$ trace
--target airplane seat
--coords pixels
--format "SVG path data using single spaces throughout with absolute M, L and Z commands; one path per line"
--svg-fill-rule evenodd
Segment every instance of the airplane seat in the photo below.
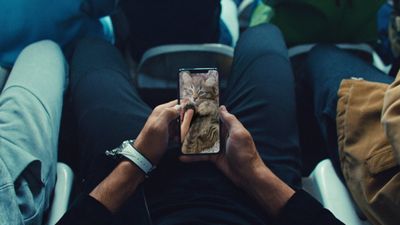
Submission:
M 113 44 L 115 44 L 115 35 L 114 28 L 112 20 L 110 16 L 107 16 L 100 18 L 100 20 L 99 20 L 103 28 L 103 32 L 107 39 Z
M 235 46 L 239 38 L 239 20 L 238 16 L 239 12 L 238 13 L 238 8 L 234 0 L 221 0 L 221 17 L 220 15 L 221 20 L 225 25 L 231 37 L 231 42 L 230 46 Z
M 66 164 L 59 162 L 57 164 L 57 178 L 54 190 L 53 198 L 51 204 L 49 211 L 47 220 L 43 225 L 52 225 L 56 224 L 61 217 L 65 214 L 68 208 L 73 184 L 74 174 L 71 168 Z
M 359 56 L 363 59 L 369 62 L 377 68 L 386 74 L 388 74 L 390 70 L 391 66 L 392 65 L 386 65 L 380 57 L 373 48 L 369 45 L 365 43 L 340 43 L 336 44 L 337 47 L 353 53 Z M 289 48 L 288 51 L 289 57 L 292 58 L 299 55 L 306 53 L 312 49 L 316 44 L 304 44 L 300 45 L 297 45 Z
M 326 159 L 319 162 L 309 176 L 302 179 L 304 190 L 311 194 L 315 198 L 320 201 L 323 206 L 328 209 L 340 220 L 345 224 L 358 225 L 371 225 L 360 210 L 355 204 L 351 196 L 344 183 L 338 177 L 334 169 L 330 159 Z M 370 45 L 363 43 L 342 43 L 340 44 L 336 44 L 337 47 L 355 54 L 365 60 L 369 62 L 374 66 L 386 74 L 389 73 L 391 65 L 386 65 Z M 288 54 L 290 58 L 294 58 L 310 51 L 316 44 L 305 44 L 294 46 L 288 49 Z
M 177 98 L 177 88 L 178 82 L 177 77 L 179 68 L 217 68 L 220 76 L 221 91 L 226 87 L 226 79 L 230 73 L 230 69 L 233 59 L 233 47 L 237 42 L 239 35 L 239 24 L 237 18 L 237 10 L 236 3 L 232 0 L 221 0 L 221 19 L 227 27 L 232 39 L 232 46 L 214 43 L 196 44 L 170 44 L 153 47 L 145 52 L 139 62 L 134 62 L 129 53 L 125 53 L 132 72 L 134 83 L 138 89 L 141 96 L 151 107 Z M 117 13 L 110 17 L 105 17 L 101 19 L 104 30 L 112 31 L 114 34 L 114 43 L 120 48 L 126 48 L 123 42 L 127 41 L 127 34 L 129 30 L 126 19 L 121 12 Z
M 222 93 L 226 85 L 226 80 L 230 73 L 234 49 L 229 46 L 221 44 L 172 44 L 170 45 L 164 45 L 152 48 L 145 52 L 138 66 L 134 77 L 134 81 L 139 90 L 139 93 L 145 101 L 152 106 L 154 106 L 178 97 L 177 86 L 178 88 L 178 70 L 181 68 L 217 68 L 220 76 L 220 87 Z
M 332 163 L 330 159 L 325 159 L 320 162 L 315 168 L 309 176 L 302 179 L 303 185 L 304 190 L 311 194 L 315 198 L 326 208 L 332 212 L 335 216 L 345 224 L 354 225 L 371 225 L 371 223 L 363 219 L 358 215 L 357 208 L 355 205 L 349 192 L 343 183 L 339 178 L 336 173 L 333 167 Z

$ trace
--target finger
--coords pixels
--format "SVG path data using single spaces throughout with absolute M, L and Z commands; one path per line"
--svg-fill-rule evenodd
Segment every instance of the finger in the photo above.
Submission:
M 184 113 L 183 121 L 181 127 L 181 141 L 183 141 L 190 127 L 190 124 L 193 117 L 194 111 L 191 109 L 190 109 Z
M 218 155 L 199 155 L 191 156 L 187 155 L 183 155 L 179 157 L 179 160 L 182 162 L 188 163 L 193 162 L 210 161 L 215 161 L 217 156 Z
M 174 107 L 174 108 L 180 112 L 181 112 L 183 107 L 181 107 L 183 106 L 178 104 L 172 107 Z
M 221 129 L 221 138 L 224 143 L 225 143 L 225 142 L 227 139 L 229 135 L 229 131 L 225 124 L 222 124 Z
M 186 111 L 183 115 L 183 123 L 187 123 L 185 124 L 189 123 L 189 125 L 192 119 L 194 114 L 194 110 L 192 109 L 190 109 Z
M 237 128 L 242 128 L 243 126 L 237 118 L 232 114 L 228 112 L 225 106 L 221 106 L 220 109 L 220 117 L 222 121 L 227 128 L 229 130 Z
M 184 110 L 182 110 L 182 105 L 180 105 L 181 107 L 180 113 L 180 117 L 181 121 L 183 121 L 184 115 L 185 111 L 184 113 Z
M 154 109 L 157 110 L 162 111 L 163 109 L 172 107 L 178 104 L 178 100 L 172 100 L 172 101 L 159 105 Z
M 178 111 L 176 107 L 169 107 L 171 108 L 166 108 L 162 110 L 159 116 L 160 122 L 166 122 L 168 124 L 173 120 L 177 118 L 179 115 L 180 110 L 179 109 Z

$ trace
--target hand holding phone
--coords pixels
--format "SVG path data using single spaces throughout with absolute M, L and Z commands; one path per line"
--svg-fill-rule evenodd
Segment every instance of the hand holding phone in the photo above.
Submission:
M 179 72 L 179 103 L 183 108 L 180 120 L 181 122 L 181 150 L 182 154 L 214 154 L 220 152 L 220 132 L 219 109 L 219 90 L 218 73 L 215 68 L 208 68 L 204 69 L 181 69 Z
M 181 114 L 181 140 L 185 140 L 184 139 L 186 135 L 189 130 L 192 119 L 193 119 L 194 111 L 193 109 L 191 109 L 184 111 L 182 109 Z

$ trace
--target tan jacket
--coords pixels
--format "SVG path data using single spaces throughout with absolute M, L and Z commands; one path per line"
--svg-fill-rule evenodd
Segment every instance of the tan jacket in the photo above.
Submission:
M 385 84 L 360 80 L 343 80 L 338 92 L 337 117 L 337 128 L 340 160 L 343 173 L 348 187 L 356 203 L 374 225 L 400 225 L 400 219 L 400 99 L 400 74 L 391 86 Z

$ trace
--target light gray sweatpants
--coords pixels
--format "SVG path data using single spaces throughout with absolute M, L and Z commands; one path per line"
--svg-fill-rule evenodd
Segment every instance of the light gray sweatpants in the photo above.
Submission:
M 0 224 L 42 224 L 43 213 L 49 206 L 50 197 L 55 184 L 58 140 L 60 120 L 63 100 L 63 94 L 67 84 L 67 66 L 63 55 L 58 45 L 51 41 L 42 41 L 30 45 L 22 51 L 10 73 L 7 81 L 0 95 Z

